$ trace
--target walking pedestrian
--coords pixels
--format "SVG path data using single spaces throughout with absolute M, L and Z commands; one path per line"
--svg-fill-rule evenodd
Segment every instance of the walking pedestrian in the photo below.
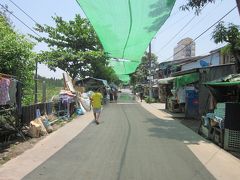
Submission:
M 118 96 L 117 92 L 118 94 L 118 90 L 116 89 L 114 89 L 113 94 L 113 98 L 115 102 L 117 102 Z
M 140 92 L 140 98 L 141 102 L 142 102 L 144 95 L 144 93 L 142 89 Z
M 93 108 L 93 111 L 95 122 L 98 126 L 99 122 L 99 119 L 101 111 L 103 98 L 102 94 L 100 93 L 100 89 L 96 88 L 95 90 L 94 88 L 94 93 L 92 95 L 90 99 L 91 99 L 91 104 Z

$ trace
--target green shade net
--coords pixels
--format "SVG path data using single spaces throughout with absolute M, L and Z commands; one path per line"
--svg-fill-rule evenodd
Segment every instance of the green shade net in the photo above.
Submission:
M 131 80 L 130 79 L 129 75 L 125 75 L 123 74 L 121 75 L 122 74 L 118 75 L 119 79 L 124 82 L 127 83 Z
M 136 68 L 138 67 L 139 63 L 138 61 L 134 62 L 130 61 L 123 62 L 117 61 L 110 61 L 110 65 L 114 70 L 117 75 L 120 74 L 130 74 L 134 72 L 135 72 Z
M 104 48 L 105 52 L 109 53 L 110 57 L 125 59 L 132 61 L 138 61 L 133 63 L 125 63 L 124 62 L 126 69 L 122 68 L 123 66 L 121 62 L 118 67 L 116 64 L 114 70 L 119 74 L 127 74 L 137 67 L 136 64 L 141 61 L 141 59 L 149 43 L 166 20 L 169 16 L 175 2 L 175 0 L 77 0 L 77 1 L 88 18 L 93 26 Z M 128 69 L 127 66 L 131 66 Z
M 199 80 L 199 73 L 190 73 L 192 74 L 181 75 L 183 76 L 178 76 L 174 79 L 175 83 L 175 89 L 179 89 L 180 87 L 184 87 L 185 85 L 193 83 Z

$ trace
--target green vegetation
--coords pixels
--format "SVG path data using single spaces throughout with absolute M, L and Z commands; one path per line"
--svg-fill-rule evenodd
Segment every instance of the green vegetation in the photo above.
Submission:
M 9 21 L 4 14 L 5 13 L 0 13 L 0 65 L 1 63 L 0 69 L 0 73 L 9 74 L 15 76 L 17 80 L 21 81 L 23 86 L 23 101 L 24 103 L 28 103 L 32 102 L 32 98 L 31 96 L 27 96 L 27 92 L 31 92 L 33 88 L 33 73 L 35 61 L 34 60 L 34 54 L 32 51 L 33 47 L 33 43 L 29 42 L 26 37 L 17 33 L 14 29 L 9 22 Z
M 144 99 L 146 103 L 156 103 L 157 101 L 153 98 L 151 98 L 148 96 L 147 95 Z
M 147 76 L 149 76 L 149 69 L 150 69 L 148 57 L 148 53 L 146 51 L 145 54 L 142 58 L 141 60 L 141 64 L 138 67 L 136 71 L 132 74 L 131 75 L 131 79 L 130 81 L 131 85 L 135 86 L 137 84 L 146 83 L 147 81 Z M 151 62 L 152 66 L 156 66 L 157 64 L 157 56 L 155 54 L 151 53 Z
M 84 78 L 88 76 L 104 79 L 110 81 L 114 81 L 118 80 L 118 79 L 113 70 L 109 65 L 108 62 L 109 57 L 105 54 L 101 45 L 93 28 L 88 20 L 79 16 L 81 15 L 76 15 L 74 20 L 68 21 L 64 21 L 62 17 L 57 16 L 52 18 L 55 22 L 56 26 L 52 27 L 47 25 L 43 25 L 37 24 L 35 30 L 41 33 L 46 33 L 49 37 L 39 37 L 31 36 L 39 42 L 43 42 L 47 44 L 50 49 L 49 51 L 45 51 L 39 54 L 38 55 L 38 59 L 42 62 L 46 63 L 50 69 L 54 69 L 58 67 L 68 72 L 73 79 L 77 78 Z
M 222 49 L 222 53 L 227 54 L 231 53 L 234 57 L 236 61 L 237 69 L 238 73 L 240 73 L 240 30 L 239 32 L 240 27 L 231 23 L 227 26 L 225 26 L 223 22 L 220 22 L 216 27 L 213 33 L 213 38 L 216 44 L 217 43 L 221 43 L 225 42 L 229 44 Z
M 42 101 L 43 81 L 45 81 L 46 87 L 46 100 L 47 102 L 51 100 L 51 98 L 55 95 L 59 95 L 60 90 L 63 89 L 64 85 L 63 79 L 47 78 L 39 76 L 38 77 L 38 102 L 41 102 Z

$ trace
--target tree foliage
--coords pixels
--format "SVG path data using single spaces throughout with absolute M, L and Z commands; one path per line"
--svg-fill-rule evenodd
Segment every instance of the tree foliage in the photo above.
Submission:
M 201 10 L 206 4 L 210 3 L 214 3 L 216 1 L 214 0 L 188 0 L 186 4 L 181 6 L 180 9 L 185 10 L 183 11 L 187 10 L 194 9 L 196 14 L 199 14 Z
M 33 37 L 39 42 L 45 42 L 51 50 L 40 53 L 38 57 L 40 61 L 47 63 L 48 67 L 53 70 L 57 67 L 64 70 L 70 74 L 73 79 L 77 77 L 82 78 L 88 76 L 110 80 L 112 76 L 115 76 L 114 72 L 112 71 L 110 66 L 108 66 L 108 56 L 104 52 L 102 47 L 93 28 L 87 19 L 79 17 L 81 15 L 76 15 L 74 20 L 66 21 L 63 20 L 62 17 L 57 16 L 52 18 L 55 22 L 56 26 L 52 27 L 47 25 L 43 25 L 37 24 L 35 28 L 38 31 L 42 33 L 46 33 L 48 37 Z
M 31 90 L 33 83 L 33 77 L 34 63 L 32 50 L 33 48 L 33 44 L 28 41 L 25 36 L 21 35 L 14 31 L 7 19 L 4 15 L 5 14 L 1 13 L 0 18 L 0 69 L 0 73 L 9 74 L 17 77 L 15 78 L 17 79 L 23 83 L 24 92 L 25 92 L 24 96 L 25 100 L 27 99 L 26 92 L 32 91 Z
M 142 58 L 141 60 L 141 64 L 139 65 L 137 69 L 131 76 L 131 81 L 130 83 L 134 85 L 137 84 L 146 83 L 147 81 L 147 76 L 149 76 L 149 69 L 150 71 L 154 71 L 154 67 L 158 66 L 157 65 L 157 56 L 155 54 L 151 53 L 151 69 L 150 66 L 148 58 L 148 54 L 146 51 L 145 54 Z M 152 73 L 154 72 L 150 72 Z
M 225 42 L 229 44 L 223 48 L 223 52 L 233 54 L 234 57 L 236 61 L 238 72 L 240 72 L 240 31 L 240 27 L 231 23 L 226 26 L 225 26 L 223 22 L 220 22 L 216 27 L 213 32 L 213 38 L 215 43 L 221 43 Z

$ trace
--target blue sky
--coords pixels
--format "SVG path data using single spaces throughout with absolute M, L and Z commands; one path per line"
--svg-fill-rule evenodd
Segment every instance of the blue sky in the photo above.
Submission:
M 173 54 L 173 49 L 181 39 L 188 37 L 194 39 L 229 11 L 236 5 L 234 0 L 216 0 L 216 4 L 208 4 L 199 16 L 193 17 L 195 16 L 193 11 L 188 11 L 184 12 L 179 10 L 180 5 L 184 4 L 187 0 L 176 0 L 176 3 L 169 18 L 162 27 L 152 41 L 152 52 L 156 54 L 159 58 L 159 63 L 170 59 Z M 54 15 L 62 16 L 66 20 L 72 19 L 79 12 L 83 17 L 84 15 L 79 6 L 75 0 L 11 0 L 14 2 L 24 10 L 39 23 L 42 24 L 55 25 L 51 18 Z M 203 55 L 212 50 L 223 46 L 223 44 L 215 44 L 211 38 L 213 28 L 208 31 L 196 41 L 196 55 Z M 12 12 L 29 26 L 34 28 L 34 22 L 32 21 L 8 0 L 1 0 L 1 4 L 7 4 Z M 45 65 L 39 65 L 39 74 L 43 76 L 50 77 L 62 78 L 62 71 L 58 70 L 55 72 L 48 70 Z M 236 9 L 223 20 L 228 23 L 234 23 L 240 25 L 240 17 Z M 26 34 L 33 33 L 13 17 L 11 17 L 16 29 L 19 33 Z M 39 44 L 33 49 L 37 52 L 41 50 L 48 50 L 45 44 Z M 176 35 L 184 26 L 185 28 L 176 36 Z M 186 24 L 193 18 L 191 22 L 187 27 Z M 175 35 L 176 37 L 172 39 Z

